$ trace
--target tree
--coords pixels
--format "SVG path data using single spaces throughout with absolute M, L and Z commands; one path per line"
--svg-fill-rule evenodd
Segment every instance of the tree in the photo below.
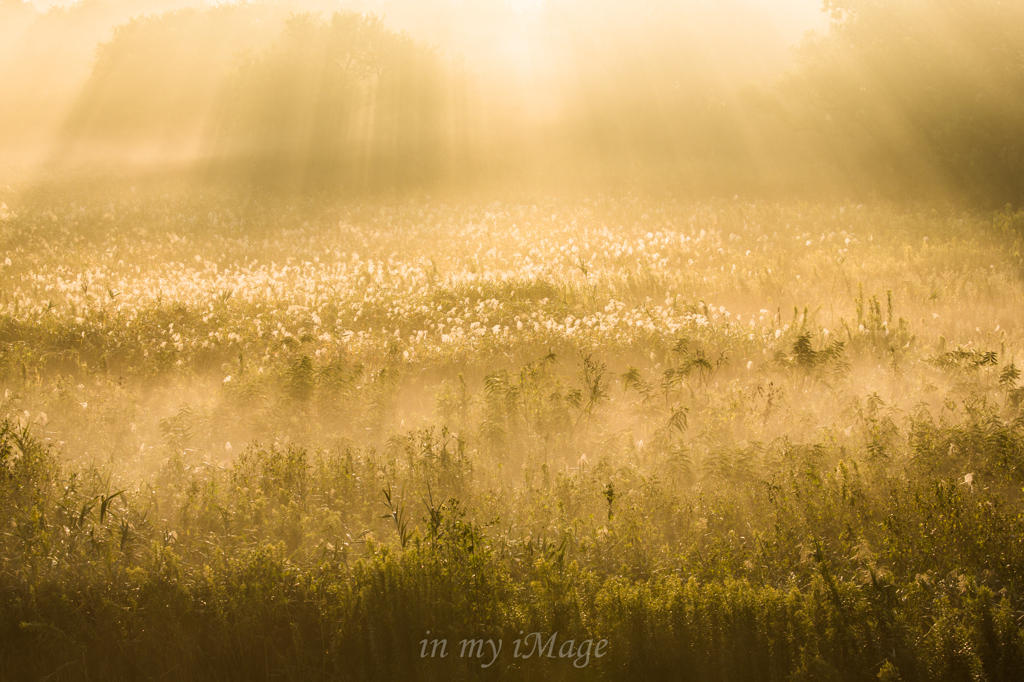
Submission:
M 826 0 L 825 7 L 833 15 L 831 31 L 807 42 L 800 48 L 798 69 L 781 85 L 781 107 L 798 127 L 816 131 L 838 162 L 887 182 L 904 186 L 934 184 L 1001 200 L 1024 198 L 1024 4 L 991 0 Z

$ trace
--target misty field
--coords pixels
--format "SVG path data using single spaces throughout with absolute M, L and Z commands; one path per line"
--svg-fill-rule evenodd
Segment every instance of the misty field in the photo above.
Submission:
M 873 203 L 776 203 L 729 198 L 700 201 L 626 194 L 558 197 L 359 199 L 281 197 L 221 190 L 164 193 L 125 186 L 115 191 L 6 194 L 0 218 L 0 415 L 0 679 L 320 680 L 353 679 L 1018 680 L 1024 668 L 1024 390 L 1021 386 L 1024 213 Z
M 0 682 L 323 682 L 347 681 L 1019 682 L 1024 672 L 1024 1 L 990 0 L 0 0 Z

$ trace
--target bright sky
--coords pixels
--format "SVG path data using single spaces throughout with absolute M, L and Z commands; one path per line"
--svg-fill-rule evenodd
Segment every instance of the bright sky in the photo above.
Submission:
M 772 16 L 778 17 L 780 24 L 780 29 L 789 28 L 798 36 L 808 29 L 816 29 L 825 28 L 828 22 L 827 15 L 822 12 L 822 0 L 739 0 L 739 2 L 756 6 L 765 10 Z M 534 9 L 543 4 L 544 0 L 505 0 L 511 5 L 519 9 Z

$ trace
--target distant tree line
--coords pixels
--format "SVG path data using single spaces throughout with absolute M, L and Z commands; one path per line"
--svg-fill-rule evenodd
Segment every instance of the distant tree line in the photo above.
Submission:
M 279 5 L 242 4 L 202 9 L 187 8 L 155 17 L 139 17 L 118 28 L 110 41 L 100 46 L 92 76 L 65 130 L 65 142 L 121 145 L 173 155 L 174 150 L 216 160 L 230 170 L 268 181 L 363 180 L 386 183 L 426 180 L 442 172 L 452 73 L 433 49 L 386 28 L 380 18 L 353 12 L 338 12 L 326 19 L 312 13 L 283 15 Z
M 818 148 L 836 164 L 885 184 L 907 187 L 936 183 L 987 198 L 1024 199 L 1024 3 L 993 0 L 824 0 L 833 18 L 830 34 L 806 42 L 799 51 L 797 68 L 780 84 L 775 93 L 777 110 L 788 124 L 812 136 Z
M 447 162 L 447 128 L 452 112 L 451 90 L 455 76 L 433 49 L 385 28 L 380 18 L 351 12 L 335 14 L 327 21 L 311 15 L 292 16 L 286 23 L 282 37 L 268 50 L 243 60 L 229 81 L 223 139 L 229 151 L 252 154 L 294 174 L 343 172 L 361 179 L 401 183 L 431 178 L 444 173 Z
M 129 21 L 99 48 L 91 77 L 64 129 L 67 144 L 121 144 L 186 151 L 210 160 L 213 165 L 265 181 L 338 181 L 389 185 L 437 181 L 480 171 L 594 164 L 667 169 L 719 166 L 733 174 L 770 173 L 797 187 L 836 181 L 867 191 L 950 191 L 989 201 L 1019 201 L 1024 192 L 1024 4 L 994 0 L 824 0 L 832 18 L 830 30 L 804 39 L 786 76 L 773 82 L 769 74 L 787 57 L 762 29 L 762 18 L 737 5 L 711 5 L 693 0 L 642 0 L 628 5 L 612 0 L 548 0 L 542 18 L 547 76 L 541 91 L 515 95 L 545 101 L 556 114 L 521 125 L 488 108 L 480 88 L 502 88 L 486 71 L 473 73 L 462 62 L 390 29 L 372 13 L 294 14 L 288 5 L 255 3 L 180 10 Z

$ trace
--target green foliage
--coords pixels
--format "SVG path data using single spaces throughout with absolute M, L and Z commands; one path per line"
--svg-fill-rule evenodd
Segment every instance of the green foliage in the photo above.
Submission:
M 1020 496 L 1007 498 L 945 478 L 870 482 L 854 467 L 795 469 L 758 490 L 724 480 L 713 497 L 650 496 L 660 484 L 606 484 L 607 519 L 542 543 L 472 521 L 455 497 L 438 504 L 427 488 L 423 523 L 415 522 L 389 483 L 383 489 L 395 545 L 380 544 L 364 531 L 358 540 L 315 539 L 353 496 L 323 496 L 356 460 L 313 460 L 300 451 L 247 451 L 227 481 L 216 474 L 186 473 L 183 489 L 207 488 L 215 514 L 197 514 L 191 495 L 170 503 L 193 516 L 173 531 L 138 508 L 152 504 L 141 489 L 91 496 L 98 482 L 60 472 L 32 434 L 4 423 L 0 430 L 5 475 L 2 500 L 11 523 L 3 538 L 3 655 L 7 672 L 22 676 L 73 668 L 80 674 L 120 677 L 137 668 L 180 680 L 214 675 L 221 679 L 267 678 L 282 670 L 311 679 L 363 679 L 366 675 L 479 676 L 467 660 L 420 661 L 419 641 L 427 630 L 449 638 L 479 632 L 512 641 L 519 632 L 545 628 L 606 638 L 613 644 L 608 658 L 590 664 L 601 677 L 661 677 L 683 669 L 685 679 L 907 679 L 958 680 L 968 670 L 982 670 L 991 680 L 1013 680 L 1024 664 L 1015 614 L 1024 548 L 1019 540 Z M 604 570 L 598 558 L 624 557 L 673 527 L 678 550 L 651 548 L 665 566 L 639 579 Z M 496 663 L 500 674 L 568 675 L 564 663 L 506 657 Z M 301 539 L 296 545 L 264 533 L 295 517 Z M 631 530 L 647 503 L 661 507 L 641 529 Z
M 806 331 L 798 335 L 789 354 L 777 350 L 775 360 L 785 366 L 794 367 L 810 374 L 830 374 L 840 376 L 850 370 L 850 363 L 844 359 L 845 343 L 840 340 L 834 340 L 818 350 L 814 348 L 811 333 Z
M 0 453 L 0 678 L 66 679 L 510 679 L 1005 680 L 1020 678 L 1024 496 L 1024 420 L 1020 415 L 1017 236 L 1002 213 L 942 213 L 898 207 L 677 201 L 621 196 L 523 203 L 305 202 L 256 195 L 167 195 L 145 189 L 103 198 L 46 190 L 11 198 L 0 232 Z M 578 669 L 566 658 L 513 658 L 508 652 L 520 636 L 558 632 L 558 642 L 608 639 L 608 654 Z M 473 657 L 420 658 L 423 639 L 502 638 L 505 650 L 491 669 Z

